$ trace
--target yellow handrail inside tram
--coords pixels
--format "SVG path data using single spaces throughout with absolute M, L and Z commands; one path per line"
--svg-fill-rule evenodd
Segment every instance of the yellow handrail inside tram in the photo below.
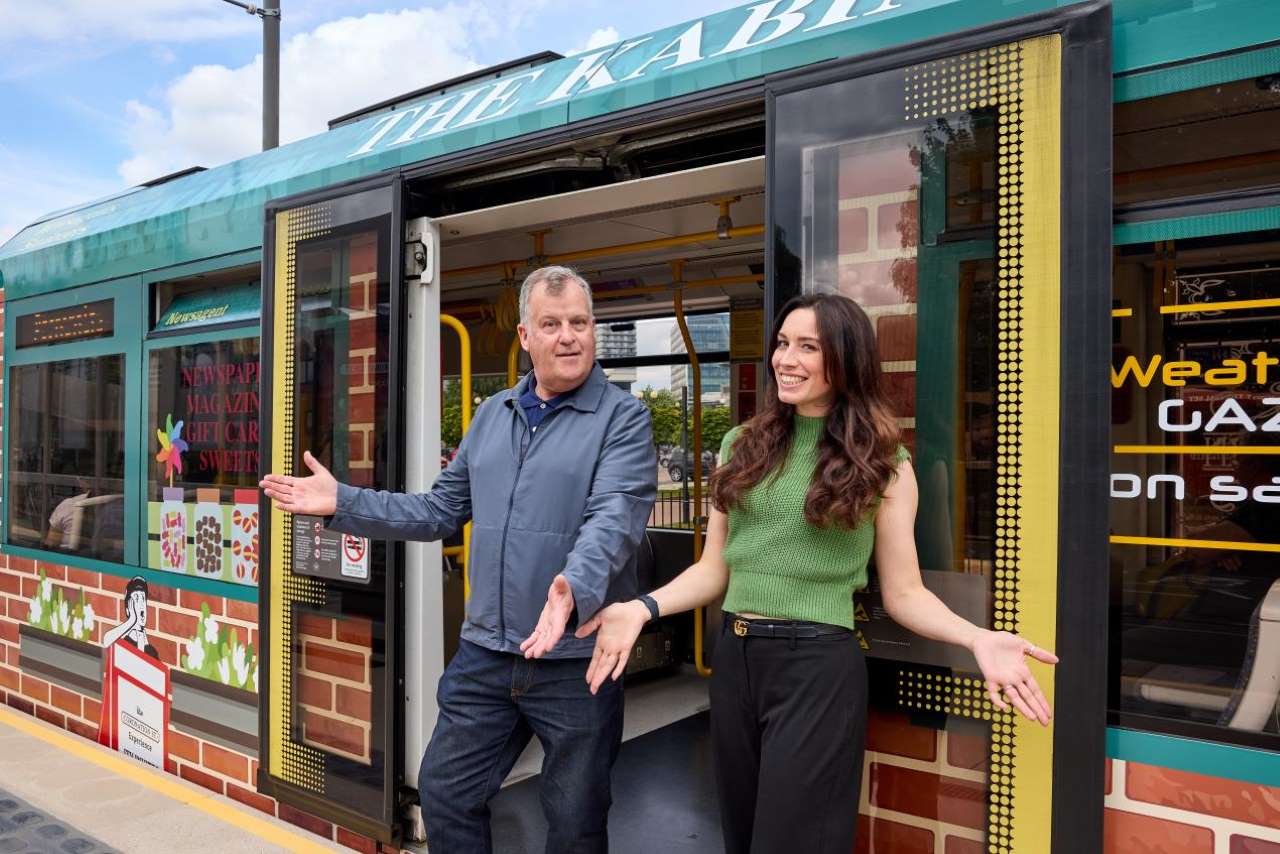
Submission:
M 508 388 L 514 388 L 517 383 L 519 378 L 518 374 L 519 356 L 521 349 L 518 333 L 513 339 L 509 349 L 507 366 L 508 370 L 507 376 Z
M 460 365 L 461 425 L 461 434 L 465 435 L 470 426 L 472 402 L 472 376 L 470 335 L 465 325 L 458 318 L 445 314 L 440 314 L 441 324 L 452 328 L 459 337 L 461 357 Z M 463 567 L 464 601 L 469 600 L 469 565 L 471 530 L 472 526 L 469 521 L 463 527 L 463 543 L 461 547 L 450 547 L 443 550 L 445 556 L 458 556 Z
M 701 461 L 702 405 L 700 369 L 696 349 L 687 325 L 683 307 L 683 261 L 672 261 L 675 315 L 686 350 L 689 356 L 693 390 L 693 425 L 692 474 L 694 511 L 693 515 L 694 561 L 698 561 L 702 553 L 702 536 L 701 519 L 703 510 L 701 480 L 703 466 Z M 694 609 L 695 655 L 695 666 L 699 676 L 710 677 L 711 669 L 704 663 L 705 609 L 701 607 Z M 684 476 L 689 477 L 689 465 Z

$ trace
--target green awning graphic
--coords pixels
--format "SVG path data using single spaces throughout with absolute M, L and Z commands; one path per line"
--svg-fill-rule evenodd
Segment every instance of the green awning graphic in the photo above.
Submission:
M 255 284 L 176 296 L 152 329 L 155 333 L 198 328 L 208 326 L 253 321 L 259 317 L 261 308 L 259 285 Z

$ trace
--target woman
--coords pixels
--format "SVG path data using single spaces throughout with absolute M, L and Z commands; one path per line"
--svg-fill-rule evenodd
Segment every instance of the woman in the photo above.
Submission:
M 872 547 L 885 607 L 897 622 L 925 637 L 961 645 L 975 655 L 993 703 L 1048 725 L 1051 709 L 1023 660 L 1026 655 L 1054 664 L 1057 657 L 1010 633 L 984 630 L 955 615 L 922 584 L 913 535 L 917 501 L 916 481 L 883 389 L 873 329 L 865 313 L 852 300 L 836 295 L 809 295 L 791 300 L 779 313 L 771 359 L 771 379 L 763 412 L 725 437 L 711 487 L 713 504 L 702 558 L 651 596 L 608 606 L 579 629 L 579 637 L 599 630 L 587 678 L 592 690 L 621 675 L 634 642 L 647 620 L 709 604 L 724 594 L 725 630 L 715 649 L 711 687 L 711 730 L 726 851 L 730 854 L 817 853 L 853 851 L 867 705 L 866 665 L 853 634 L 853 592 L 865 586 Z

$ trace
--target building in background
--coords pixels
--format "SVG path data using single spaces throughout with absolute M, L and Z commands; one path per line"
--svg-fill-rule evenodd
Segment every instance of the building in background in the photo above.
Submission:
M 702 400 L 705 405 L 725 405 L 729 404 L 730 384 L 730 366 L 727 361 L 705 362 L 706 354 L 717 352 L 728 352 L 730 344 L 730 322 L 728 313 L 693 315 L 686 318 L 690 336 L 700 359 Z M 692 393 L 692 367 L 687 365 L 671 366 L 671 390 L 678 400 L 686 388 Z M 670 353 L 685 353 L 686 349 L 678 324 L 673 324 L 670 331 Z
M 623 322 L 613 323 L 598 321 L 596 327 L 596 356 L 598 360 L 629 358 L 636 356 L 637 352 L 636 326 L 634 322 Z M 610 367 L 605 370 L 610 382 L 630 394 L 637 379 L 636 367 Z

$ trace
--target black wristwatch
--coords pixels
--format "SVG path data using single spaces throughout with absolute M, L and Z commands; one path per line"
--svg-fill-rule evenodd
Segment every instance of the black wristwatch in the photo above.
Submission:
M 658 604 L 654 598 L 646 593 L 638 597 L 638 600 L 642 602 L 649 612 L 651 621 L 659 618 L 659 608 Z

